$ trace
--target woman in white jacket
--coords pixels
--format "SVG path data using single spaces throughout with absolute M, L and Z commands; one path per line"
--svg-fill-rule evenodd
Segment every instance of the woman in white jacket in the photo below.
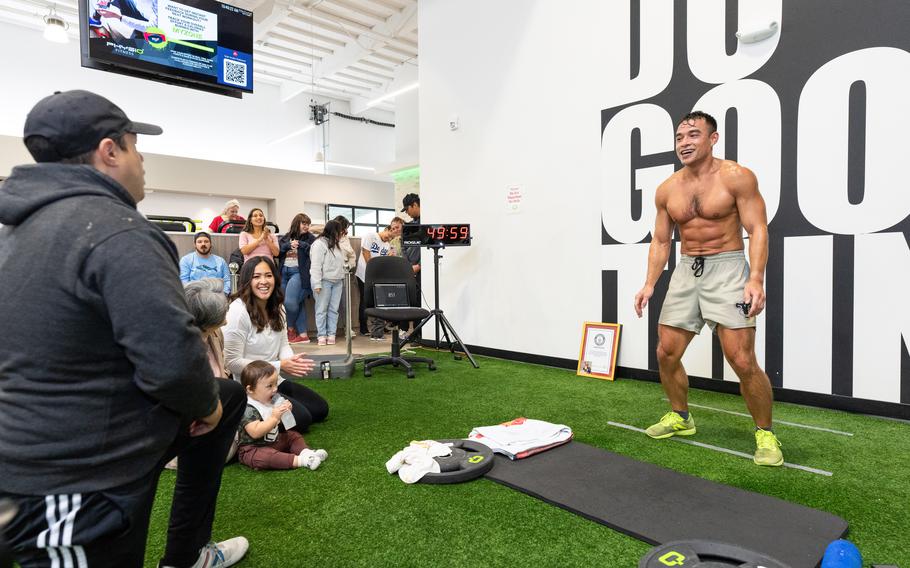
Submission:
M 311 284 L 315 297 L 315 311 L 318 340 L 318 345 L 335 344 L 338 319 L 338 311 L 342 296 L 345 267 L 345 252 L 339 247 L 342 234 L 341 224 L 334 220 L 327 222 L 321 235 L 310 247 L 310 270 Z
M 288 342 L 287 331 L 280 280 L 276 266 L 270 257 L 258 256 L 244 262 L 239 277 L 238 287 L 229 306 L 225 325 L 222 329 L 224 337 L 224 356 L 226 369 L 238 382 L 244 367 L 254 360 L 263 360 L 268 362 L 284 375 L 303 377 L 314 367 L 315 362 L 303 353 L 295 354 Z M 292 403 L 292 413 L 296 423 L 295 430 L 306 432 L 311 423 L 325 421 L 329 410 L 328 403 L 315 391 L 297 382 L 280 377 L 277 391 Z

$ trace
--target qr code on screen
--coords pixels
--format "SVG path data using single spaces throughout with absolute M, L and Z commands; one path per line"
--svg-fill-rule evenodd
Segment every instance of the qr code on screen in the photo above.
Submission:
M 242 61 L 238 61 L 227 59 L 222 60 L 224 64 L 223 68 L 224 82 L 230 84 L 241 86 L 247 86 L 247 64 Z

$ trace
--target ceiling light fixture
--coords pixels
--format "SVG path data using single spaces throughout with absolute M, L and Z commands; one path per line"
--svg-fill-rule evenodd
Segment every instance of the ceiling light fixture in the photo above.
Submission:
M 396 97 L 399 95 L 418 88 L 420 83 L 416 82 L 412 84 L 392 92 L 371 100 L 366 103 L 364 107 L 369 108 L 375 106 L 388 99 Z
M 57 13 L 54 4 L 50 9 L 48 14 L 43 18 L 45 25 L 43 36 L 46 40 L 57 43 L 69 43 L 69 36 L 68 32 L 69 24 L 60 16 Z
M 269 146 L 275 145 L 300 135 L 310 131 L 315 128 L 315 124 L 310 124 L 310 125 L 277 139 L 272 141 L 266 144 Z

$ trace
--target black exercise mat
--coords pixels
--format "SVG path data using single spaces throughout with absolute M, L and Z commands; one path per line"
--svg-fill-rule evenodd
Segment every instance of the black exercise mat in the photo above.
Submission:
M 578 442 L 572 442 L 516 462 L 496 454 L 495 465 L 486 477 L 651 544 L 660 544 L 672 541 L 696 539 L 724 542 L 766 554 L 794 568 L 814 568 L 820 563 L 827 545 L 846 534 L 848 523 L 834 515 L 776 498 L 739 489 L 639 461 Z

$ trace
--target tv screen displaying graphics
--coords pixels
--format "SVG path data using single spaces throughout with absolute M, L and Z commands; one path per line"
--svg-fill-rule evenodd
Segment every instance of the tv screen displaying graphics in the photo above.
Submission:
M 125 74 L 237 97 L 244 92 L 253 92 L 253 12 L 213 0 L 79 0 L 82 66 Z

